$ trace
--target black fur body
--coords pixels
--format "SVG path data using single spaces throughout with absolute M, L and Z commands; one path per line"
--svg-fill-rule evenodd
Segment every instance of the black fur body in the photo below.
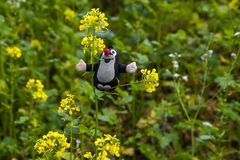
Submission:
M 109 57 L 105 56 L 104 57 L 104 52 L 101 56 L 100 59 L 97 63 L 93 65 L 91 64 L 87 64 L 86 69 L 86 71 L 93 71 L 94 73 L 93 82 L 94 80 L 94 86 L 98 89 L 103 91 L 107 90 L 111 90 L 115 89 L 119 82 L 119 79 L 120 73 L 126 73 L 126 65 L 122 64 L 119 63 L 120 57 L 119 55 L 116 51 L 116 55 L 111 59 L 106 59 Z M 114 49 L 110 48 L 112 52 L 112 50 Z

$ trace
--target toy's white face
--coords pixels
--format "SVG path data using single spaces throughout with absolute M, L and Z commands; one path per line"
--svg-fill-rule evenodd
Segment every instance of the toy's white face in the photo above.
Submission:
M 108 63 L 112 60 L 114 60 L 117 54 L 117 52 L 113 49 L 109 49 L 110 51 L 108 55 L 106 55 L 103 51 L 101 58 L 102 59 L 106 62 L 104 63 Z

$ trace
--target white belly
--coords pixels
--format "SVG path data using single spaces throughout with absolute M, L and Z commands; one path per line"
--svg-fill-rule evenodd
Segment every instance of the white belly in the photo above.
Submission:
M 105 63 L 105 62 L 103 59 L 101 60 L 100 61 L 99 67 L 97 73 L 97 78 L 100 82 L 105 83 L 107 83 L 113 80 L 115 76 L 115 69 L 114 67 L 115 63 L 115 59 L 114 59 L 107 63 Z

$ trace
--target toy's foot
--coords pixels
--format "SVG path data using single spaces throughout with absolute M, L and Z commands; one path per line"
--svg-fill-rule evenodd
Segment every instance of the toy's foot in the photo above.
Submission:
M 98 84 L 97 87 L 102 90 L 108 90 L 112 89 L 111 86 L 107 85 L 103 86 L 102 84 Z
M 104 89 L 103 85 L 99 84 L 98 83 L 97 88 L 104 90 L 102 89 Z
M 112 86 L 106 85 L 104 87 L 105 90 L 109 90 L 113 88 L 110 87 Z

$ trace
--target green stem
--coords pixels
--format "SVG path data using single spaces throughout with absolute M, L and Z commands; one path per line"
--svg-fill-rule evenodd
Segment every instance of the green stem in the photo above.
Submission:
M 205 66 L 204 64 L 205 68 L 204 66 L 205 69 L 203 82 L 203 86 L 201 92 L 201 97 L 202 97 L 205 91 L 206 87 L 206 83 L 208 72 L 208 66 L 207 68 L 208 64 L 208 57 L 205 61 Z
M 73 119 L 71 114 L 71 119 L 70 132 L 70 160 L 72 160 L 72 146 L 73 146 L 72 142 L 73 138 Z
M 95 119 L 96 117 L 95 122 L 95 128 L 94 139 L 98 138 L 97 137 L 98 123 L 98 98 L 96 92 L 96 88 L 95 90 L 93 78 L 94 78 L 94 73 L 92 76 L 91 83 L 93 88 L 95 103 Z M 96 34 L 94 30 L 93 35 L 93 41 L 91 49 L 91 58 L 92 70 L 92 74 L 94 70 L 94 55 L 93 51 L 95 46 L 95 36 Z M 95 155 L 97 155 L 97 148 L 95 151 Z
M 205 91 L 206 87 L 206 83 L 208 72 L 208 61 L 209 57 L 207 56 L 204 64 L 205 72 L 204 73 L 203 86 L 201 92 L 201 97 L 202 97 Z M 210 39 L 207 46 L 206 50 L 208 53 L 209 49 L 210 46 L 212 41 L 212 36 L 211 34 Z
M 203 97 L 206 87 L 207 88 L 206 84 L 208 73 L 208 58 L 206 58 L 204 65 L 205 70 L 204 75 L 203 83 L 201 84 L 203 84 L 201 92 L 201 97 Z M 194 121 L 196 119 L 200 111 L 200 109 L 198 109 L 194 116 Z
M 230 75 L 235 66 L 238 61 L 239 56 L 240 52 L 240 45 L 239 45 L 237 53 L 235 58 L 228 72 Z
M 8 123 L 7 118 L 8 120 L 8 114 L 4 114 L 8 112 L 5 110 L 3 110 L 1 117 L 2 122 L 4 122 L 2 128 L 3 126 L 3 136 L 7 136 L 8 134 L 8 125 L 9 127 Z M 4 60 L 4 56 L 2 52 L 1 51 L 0 49 L 0 75 L 1 81 L 2 79 L 5 83 L 5 75 L 4 62 L 3 64 Z M 6 99 L 4 97 L 3 95 L 3 97 L 0 101 L 1 101 L 0 104 L 2 103 L 6 103 Z
M 187 120 L 190 120 L 190 118 L 187 111 L 181 96 L 180 94 L 180 90 L 179 85 L 176 81 L 176 79 L 174 79 L 174 85 L 176 89 L 177 95 L 178 100 L 182 109 L 183 110 L 185 115 L 187 118 Z
M 119 87 L 128 86 L 133 84 L 137 84 L 147 82 L 147 80 L 140 80 L 142 81 L 137 81 L 125 84 L 118 85 Z
M 207 57 L 204 64 L 205 71 L 204 74 L 203 81 L 202 85 L 203 83 L 202 89 L 200 95 L 201 93 L 201 97 L 203 97 L 204 94 L 207 87 L 206 82 L 207 82 L 208 70 L 208 64 L 209 60 L 208 62 L 209 57 Z M 193 156 L 195 152 L 194 139 L 194 129 L 195 125 L 194 127 L 195 120 L 196 120 L 198 115 L 200 111 L 200 107 L 195 114 L 191 123 L 191 136 L 192 150 L 192 154 Z M 206 51 L 208 52 L 210 46 L 212 41 L 212 34 L 211 36 L 207 46 Z
M 81 143 L 78 149 L 76 154 L 79 153 L 80 155 L 80 159 L 84 159 L 83 156 L 83 147 L 85 146 L 84 141 L 84 137 L 81 133 L 80 137 Z
M 95 114 L 95 119 L 96 117 L 95 124 L 95 140 L 97 136 L 98 124 L 98 99 L 96 94 L 96 90 L 95 90 L 93 78 L 94 74 L 93 75 L 91 81 L 91 82 L 93 89 L 94 93 L 95 105 L 95 111 L 96 109 Z M 95 40 L 95 38 L 93 38 L 93 43 L 92 45 L 93 47 L 91 47 L 91 59 L 92 69 L 92 73 L 94 70 L 94 60 L 93 53 L 94 55 L 93 50 Z M 95 33 L 94 34 L 95 36 Z
M 135 119 L 137 119 L 136 112 L 136 94 L 135 90 L 132 90 L 133 99 L 132 106 L 132 113 L 133 117 L 132 122 L 133 135 L 136 135 L 136 130 L 135 125 L 137 120 Z M 137 146 L 137 143 L 134 143 L 134 147 L 136 150 Z M 135 155 L 133 159 L 136 160 L 136 156 Z M 135 78 L 134 76 L 134 80 L 135 82 Z M 131 82 L 130 84 L 132 84 Z
M 15 89 L 14 84 L 15 86 L 14 81 L 14 73 L 15 75 L 14 71 L 15 73 L 13 66 L 14 68 L 12 59 L 10 59 L 10 98 L 11 96 L 10 101 L 10 108 L 9 113 L 10 123 L 9 127 L 10 127 L 9 129 L 11 138 L 13 135 L 14 137 L 14 122 L 13 124 L 14 119 L 13 112 L 14 96 L 14 87 Z
M 96 125 L 95 132 L 95 138 L 97 136 L 98 124 L 98 101 L 96 97 L 95 107 L 96 111 L 96 123 L 95 121 Z
M 51 57 L 49 56 L 52 54 L 47 53 L 45 56 L 46 70 L 47 79 L 46 83 L 46 87 L 48 90 L 49 86 L 50 74 L 50 61 L 49 61 Z
M 15 77 L 15 69 L 16 65 L 14 63 L 12 58 L 10 58 L 10 100 L 9 117 L 9 133 L 10 137 L 14 138 L 15 139 L 16 139 L 15 132 L 14 127 L 15 129 L 14 122 L 14 102 L 15 81 L 14 83 Z M 12 156 L 15 156 L 15 150 L 12 154 Z
M 193 157 L 195 153 L 194 137 L 194 121 L 192 121 L 191 124 L 191 153 Z
M 188 121 L 191 122 L 191 153 L 193 157 L 194 155 L 195 150 L 194 147 L 195 149 L 194 144 L 194 123 L 192 122 L 191 121 L 190 117 L 185 106 L 181 96 L 180 93 L 180 84 L 176 82 L 176 80 L 174 77 L 174 85 L 177 93 L 177 97 L 183 111 Z
M 227 73 L 227 74 L 231 74 L 232 70 L 234 69 L 236 64 L 238 61 L 240 54 L 240 46 L 239 44 L 238 51 L 235 58 L 230 67 Z M 218 96 L 218 94 L 222 92 L 223 89 L 219 86 L 218 85 L 218 89 L 216 91 L 215 95 L 210 98 L 207 102 L 207 103 L 211 101 Z M 198 111 L 196 114 L 197 117 L 198 113 Z
M 4 79 L 5 74 L 4 69 L 4 65 L 3 61 L 4 61 L 3 53 L 0 52 L 0 75 L 1 79 Z

